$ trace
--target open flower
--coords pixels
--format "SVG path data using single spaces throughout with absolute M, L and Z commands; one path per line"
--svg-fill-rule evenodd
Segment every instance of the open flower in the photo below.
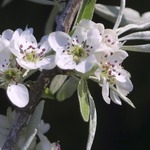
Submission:
M 97 29 L 90 29 L 86 32 L 85 33 L 85 29 L 81 27 L 77 27 L 72 37 L 65 33 L 60 31 L 54 32 L 50 34 L 48 39 L 51 47 L 52 47 L 54 51 L 56 51 L 56 65 L 62 69 L 67 70 L 65 69 L 75 70 L 82 73 L 85 73 L 91 69 L 94 65 L 96 60 L 95 57 L 94 53 L 99 46 L 99 45 L 98 41 L 100 40 L 100 36 Z
M 108 51 L 112 52 L 119 49 L 120 48 L 122 44 L 119 42 L 118 37 L 116 31 L 115 31 L 111 29 L 105 29 L 103 24 L 99 23 L 96 23 L 90 20 L 84 19 L 80 21 L 77 26 L 82 27 L 87 31 L 90 29 L 97 29 L 99 32 L 100 37 L 101 37 L 99 41 L 98 41 L 100 45 L 99 50 L 100 51 Z
M 0 38 L 0 86 L 6 89 L 7 89 L 7 94 L 11 102 L 15 105 L 19 107 L 25 107 L 27 104 L 29 100 L 29 98 L 28 89 L 22 84 L 17 82 L 19 82 L 20 81 L 22 72 L 21 71 L 17 64 L 16 64 L 14 60 L 11 52 L 9 48 L 9 38 L 4 38 L 4 36 L 3 34 Z M 8 31 L 6 32 L 5 33 L 5 37 L 9 37 L 11 33 Z M 10 39 L 11 41 L 11 38 Z
M 100 69 L 98 69 L 95 73 L 95 74 L 100 81 L 100 85 L 102 86 L 102 95 L 105 101 L 109 104 L 110 104 L 110 100 L 111 100 L 116 103 L 121 105 L 121 103 L 120 99 L 118 95 L 115 91 L 113 91 L 111 87 L 112 87 L 116 88 L 118 92 L 122 95 L 126 96 L 128 93 L 132 91 L 133 87 L 133 86 L 130 80 L 130 75 L 127 71 L 123 69 L 122 64 L 123 60 L 128 56 L 127 52 L 126 52 L 122 50 L 118 50 L 111 53 L 107 53 L 104 51 L 97 52 L 96 55 L 97 60 L 100 62 Z M 110 89 L 110 93 L 109 92 Z M 110 94 L 110 98 L 109 97 Z
M 33 29 L 31 28 L 28 29 L 28 28 L 24 30 L 18 29 L 14 32 L 12 39 L 11 46 L 11 50 L 13 54 L 17 57 L 16 60 L 19 65 L 23 68 L 28 70 L 39 69 L 53 69 L 55 66 L 55 56 L 49 54 L 52 52 L 48 42 L 47 40 L 47 36 L 44 36 L 38 44 L 33 34 Z

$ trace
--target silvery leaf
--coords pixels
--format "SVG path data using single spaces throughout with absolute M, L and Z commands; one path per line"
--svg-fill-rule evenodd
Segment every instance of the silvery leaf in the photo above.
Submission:
M 128 45 L 122 46 L 122 49 L 125 50 L 135 52 L 146 52 L 147 53 L 148 52 L 149 54 L 150 50 L 150 44 L 145 44 L 141 45 Z
M 86 150 L 91 150 L 91 149 L 95 135 L 97 124 L 97 114 L 95 104 L 93 98 L 90 93 L 88 89 L 89 104 L 90 106 L 90 110 L 89 125 L 89 132 L 88 139 L 87 143 Z
M 50 90 L 52 94 L 55 94 L 61 87 L 67 78 L 69 76 L 65 75 L 56 75 L 52 80 L 51 84 L 50 85 Z
M 146 22 L 150 22 L 150 12 L 146 12 L 141 15 L 140 14 L 139 12 L 131 8 L 127 8 L 127 6 L 124 10 L 124 12 L 123 17 L 121 22 L 121 26 L 129 24 L 145 24 Z M 115 23 L 117 17 L 119 13 L 120 7 L 118 6 L 113 6 L 98 4 L 96 4 L 95 7 L 95 13 L 111 22 Z
M 135 32 L 127 35 L 120 38 L 119 37 L 119 41 L 133 40 L 148 40 L 149 42 L 150 38 L 150 31 L 144 31 L 142 32 Z
M 147 22 L 139 25 L 135 24 L 129 24 L 123 27 L 118 28 L 116 31 L 118 36 L 127 31 L 132 30 L 141 30 L 148 29 L 150 26 L 150 22 Z
M 69 77 L 69 79 L 65 81 L 66 82 L 62 85 L 57 94 L 56 97 L 58 101 L 62 101 L 65 100 L 73 95 L 77 88 L 79 81 L 79 79 L 73 76 Z

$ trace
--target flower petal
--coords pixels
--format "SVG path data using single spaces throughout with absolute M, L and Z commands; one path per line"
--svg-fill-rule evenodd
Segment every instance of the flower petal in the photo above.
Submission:
M 108 57 L 108 62 L 112 64 L 115 64 L 115 66 L 118 65 L 120 65 L 123 61 L 128 55 L 129 54 L 125 51 L 121 50 L 116 50 L 118 51 L 113 52 L 113 54 Z
M 110 104 L 109 91 L 109 84 L 106 79 L 107 78 L 103 78 L 102 92 L 103 99 L 104 99 L 106 103 Z
M 33 29 L 32 28 L 28 28 L 24 30 L 21 34 L 19 38 L 19 43 L 23 45 L 23 49 L 25 50 L 26 49 L 30 46 L 35 47 L 37 47 L 37 43 L 36 39 L 33 34 Z
M 75 70 L 79 71 L 77 72 L 85 73 L 91 70 L 95 63 L 96 63 L 96 59 L 94 55 L 92 55 L 88 57 L 84 60 L 79 63 L 75 68 Z
M 122 103 L 118 95 L 112 90 L 110 90 L 110 97 L 113 102 L 119 105 L 122 105 Z
M 2 38 L 5 46 L 8 46 L 9 45 L 12 38 L 14 32 L 12 30 L 8 29 L 4 31 L 3 32 L 1 38 Z
M 23 60 L 25 59 L 16 58 L 17 63 L 23 68 L 28 70 L 37 69 L 38 68 L 37 63 L 26 61 Z
M 59 31 L 55 32 L 54 32 L 49 35 L 48 40 L 51 47 L 51 48 L 57 52 L 61 53 L 62 51 L 62 50 L 66 49 L 66 45 L 71 39 L 69 35 L 63 32 Z
M 87 30 L 91 28 L 95 25 L 95 22 L 92 21 L 87 19 L 82 19 L 78 24 L 77 26 L 83 27 Z
M 24 107 L 28 104 L 29 100 L 29 95 L 28 90 L 25 85 L 19 83 L 17 84 L 10 84 L 7 88 L 7 94 L 11 102 L 15 105 L 19 107 Z
M 88 49 L 92 50 L 94 52 L 95 51 L 100 47 L 101 47 L 102 36 L 100 34 L 98 30 L 98 29 L 91 28 L 93 29 L 89 29 L 87 32 L 87 38 L 86 45 L 88 45 Z
M 84 40 L 85 42 L 86 36 L 85 37 L 86 34 L 85 29 L 81 27 L 77 27 L 73 35 L 72 36 L 72 43 L 75 45 L 79 45 L 83 44 Z
M 73 59 L 71 55 L 67 55 L 66 54 L 62 55 L 56 55 L 56 64 L 59 68 L 67 70 L 65 69 L 71 69 L 71 70 L 75 68 L 76 64 L 76 63 Z
M 133 89 L 133 85 L 130 79 L 128 78 L 126 78 L 126 82 L 122 82 L 124 83 L 117 81 L 116 80 L 116 85 L 118 92 L 119 92 L 125 96 L 129 94 L 129 91 L 130 93 Z
M 55 60 L 55 55 L 50 55 L 52 56 L 46 56 L 46 57 L 42 59 L 42 61 L 38 63 L 39 69 L 40 67 L 40 70 L 44 69 L 49 70 L 53 69 L 56 65 Z
M 11 54 L 10 50 L 6 47 L 4 48 L 1 44 L 0 42 L 0 70 L 4 71 L 4 70 L 8 69 L 8 67 L 10 63 L 10 58 Z

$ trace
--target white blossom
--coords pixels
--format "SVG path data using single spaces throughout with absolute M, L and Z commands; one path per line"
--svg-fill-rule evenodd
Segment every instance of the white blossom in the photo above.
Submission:
M 24 31 L 20 29 L 18 29 L 14 32 L 11 43 L 11 50 L 13 54 L 17 57 L 16 60 L 19 65 L 23 68 L 28 70 L 39 69 L 53 69 L 55 66 L 55 55 L 52 55 L 50 54 L 52 51 L 47 40 L 47 36 L 42 37 L 41 41 L 38 44 L 37 41 L 33 34 L 33 29 L 31 28 L 26 28 Z
M 100 64 L 100 69 L 99 69 L 95 72 L 95 76 L 96 74 L 98 80 L 100 80 L 100 84 L 102 87 L 102 95 L 105 101 L 106 101 L 109 105 L 111 100 L 116 103 L 121 105 L 121 102 L 119 97 L 117 93 L 113 91 L 110 87 L 113 86 L 118 89 L 117 90 L 118 92 L 125 96 L 130 92 L 132 91 L 133 87 L 132 83 L 130 80 L 130 74 L 122 67 L 122 63 L 124 59 L 128 56 L 127 52 L 126 52 L 122 50 L 118 50 L 111 53 L 106 53 L 105 51 L 101 51 L 96 53 L 96 57 Z M 110 90 L 110 94 L 109 92 Z
M 77 26 L 85 28 L 86 32 L 87 31 L 90 29 L 98 29 L 100 37 L 101 37 L 99 41 L 100 46 L 98 51 L 103 51 L 103 50 L 112 52 L 116 50 L 119 50 L 122 45 L 121 41 L 120 43 L 116 32 L 117 31 L 110 29 L 105 29 L 104 25 L 100 23 L 96 23 L 90 20 L 84 19 L 80 21 Z
M 109 104 L 111 100 L 116 103 L 122 105 L 119 97 L 123 98 L 121 97 L 127 96 L 128 93 L 132 91 L 133 87 L 132 83 L 130 79 L 130 75 L 124 68 L 123 70 L 122 64 L 123 60 L 128 56 L 127 52 L 121 50 L 122 45 L 123 47 L 124 41 L 120 42 L 118 37 L 118 33 L 117 30 L 107 29 L 104 28 L 103 24 L 99 23 L 96 23 L 90 20 L 84 19 L 79 22 L 75 28 L 81 27 L 85 29 L 85 32 L 88 32 L 88 30 L 93 29 L 97 29 L 101 38 L 99 38 L 99 47 L 95 50 L 95 55 L 99 64 L 99 67 L 94 73 L 97 79 L 99 80 L 100 86 L 102 86 L 102 95 L 105 101 Z M 112 87 L 116 88 L 117 92 L 116 93 Z M 130 102 L 129 100 L 128 103 L 129 103 L 133 106 Z
M 71 70 L 75 70 L 82 73 L 86 73 L 87 71 L 91 70 L 94 65 L 96 61 L 94 53 L 99 46 L 100 35 L 99 34 L 97 29 L 89 29 L 86 33 L 84 28 L 80 27 L 77 27 L 74 33 L 71 37 L 67 34 L 63 32 L 59 31 L 51 33 L 49 36 L 49 41 L 50 45 L 56 53 L 56 62 L 57 66 L 64 70 L 68 69 Z
M 12 103 L 19 107 L 23 107 L 27 105 L 28 101 L 29 101 L 28 90 L 23 84 L 17 82 L 19 82 L 20 81 L 22 72 L 21 71 L 19 67 L 15 62 L 13 58 L 12 54 L 9 47 L 9 44 L 11 40 L 13 32 L 11 30 L 8 30 L 4 31 L 0 38 L 0 86 L 6 89 L 7 90 L 7 94 L 9 98 Z

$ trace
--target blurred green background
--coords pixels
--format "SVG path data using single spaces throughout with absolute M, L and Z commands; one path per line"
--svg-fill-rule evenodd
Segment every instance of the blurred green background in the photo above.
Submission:
M 96 135 L 92 149 L 93 150 L 150 150 L 150 77 L 149 73 L 150 65 L 150 54 L 142 53 L 137 53 L 129 52 L 129 57 L 125 60 L 124 65 L 125 69 L 129 71 L 132 75 L 131 79 L 134 85 L 134 89 L 129 96 L 129 97 L 135 105 L 136 109 L 131 108 L 130 106 L 123 102 L 123 106 L 119 106 L 113 103 L 109 105 L 104 102 L 101 96 L 101 88 L 97 85 L 91 82 L 89 82 L 90 91 L 95 101 L 97 109 L 98 117 L 98 122 Z M 80 113 L 78 101 L 76 94 L 75 93 L 73 97 L 63 102 L 59 102 L 55 100 L 47 100 L 45 104 L 45 109 L 43 115 L 43 119 L 51 124 L 51 129 L 47 134 L 51 142 L 60 141 L 61 146 L 63 150 L 85 150 L 85 147 L 88 134 L 88 123 L 83 122 Z M 0 8 L 0 32 L 1 32 L 8 28 L 14 30 L 18 28 L 25 29 L 26 26 L 34 28 L 34 34 L 37 39 L 40 39 L 44 34 L 44 29 L 46 21 L 52 9 L 52 6 L 46 6 L 33 3 L 28 1 L 22 0 L 13 0 L 10 4 L 3 8 Z M 127 0 L 127 6 L 135 9 L 142 13 L 150 10 L 150 0 Z M 8 106 L 12 105 L 7 98 L 6 94 L 4 90 L 0 90 L 0 98 L 1 102 L 0 109 L 0 113 L 5 113 Z M 112 28 L 113 24 L 101 18 L 94 14 L 94 21 L 103 23 L 107 27 Z M 119 5 L 119 1 L 117 0 L 112 1 L 108 0 L 99 0 L 102 4 L 115 5 Z

